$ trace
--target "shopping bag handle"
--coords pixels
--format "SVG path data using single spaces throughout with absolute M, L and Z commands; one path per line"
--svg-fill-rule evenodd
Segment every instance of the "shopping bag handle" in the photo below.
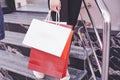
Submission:
M 51 12 L 53 11 L 49 10 L 46 18 L 45 17 L 45 21 L 51 21 Z M 57 25 L 60 21 L 60 16 L 59 12 L 56 12 L 56 21 L 55 21 Z

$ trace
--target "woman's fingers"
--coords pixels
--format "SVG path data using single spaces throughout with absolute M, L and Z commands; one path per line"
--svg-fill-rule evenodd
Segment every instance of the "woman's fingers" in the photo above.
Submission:
M 50 0 L 50 10 L 57 12 L 59 12 L 61 9 L 61 4 L 60 0 Z

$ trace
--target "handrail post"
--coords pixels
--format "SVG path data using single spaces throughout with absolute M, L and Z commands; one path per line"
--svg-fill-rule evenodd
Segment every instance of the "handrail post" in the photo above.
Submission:
M 102 62 L 102 80 L 108 80 L 109 68 L 109 60 L 110 46 L 110 34 L 111 26 L 110 28 L 111 24 L 106 22 L 104 23 L 103 36 L 103 49 Z
M 97 5 L 98 5 L 99 9 L 100 10 L 104 20 L 103 35 L 103 48 L 102 63 L 102 80 L 108 80 L 109 68 L 109 60 L 110 46 L 110 40 L 111 26 L 111 19 L 109 11 L 105 4 L 103 0 L 95 0 Z

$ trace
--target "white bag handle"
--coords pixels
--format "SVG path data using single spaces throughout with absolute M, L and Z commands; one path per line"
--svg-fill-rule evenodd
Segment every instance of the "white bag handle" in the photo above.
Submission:
M 60 21 L 60 16 L 59 12 L 57 13 L 56 11 L 56 23 L 57 25 Z M 47 18 L 46 16 L 45 21 L 50 21 L 51 17 L 51 10 L 49 10 L 48 13 Z

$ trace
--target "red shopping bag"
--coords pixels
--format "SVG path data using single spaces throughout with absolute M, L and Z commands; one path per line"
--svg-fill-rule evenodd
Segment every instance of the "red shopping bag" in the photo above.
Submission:
M 70 45 L 73 33 L 72 29 L 71 31 L 67 41 L 63 51 L 62 54 L 62 56 L 60 57 L 50 54 L 47 53 L 43 51 L 33 48 L 31 48 L 30 57 L 28 67 L 29 69 L 44 73 L 44 74 L 58 78 L 62 78 L 66 75 L 66 71 L 68 67 L 68 63 L 69 53 Z M 64 27 L 71 28 L 73 28 L 67 25 L 67 26 L 65 25 L 61 25 Z

